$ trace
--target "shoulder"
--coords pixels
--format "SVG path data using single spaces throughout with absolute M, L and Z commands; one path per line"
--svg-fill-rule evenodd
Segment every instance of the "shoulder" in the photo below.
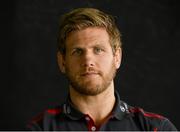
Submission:
M 53 107 L 55 108 L 50 108 L 40 113 L 34 117 L 28 122 L 27 127 L 28 130 L 47 130 L 45 129 L 49 130 L 52 121 L 56 119 L 58 117 L 62 115 L 62 108 L 60 107 Z
M 140 125 L 143 129 L 148 130 L 159 130 L 163 131 L 164 130 L 169 131 L 174 130 L 172 131 L 176 131 L 176 130 L 175 126 L 170 122 L 172 121 L 169 121 L 169 119 L 159 114 L 146 111 L 142 108 L 138 107 L 135 107 L 128 105 L 124 102 L 123 103 L 128 106 L 127 113 L 127 118 L 131 118 L 135 123 Z
M 129 107 L 129 109 L 128 109 L 130 113 L 134 116 L 138 116 L 149 119 L 163 120 L 167 119 L 165 117 L 159 114 L 146 111 L 143 109 L 139 107 L 131 107 L 133 106 Z

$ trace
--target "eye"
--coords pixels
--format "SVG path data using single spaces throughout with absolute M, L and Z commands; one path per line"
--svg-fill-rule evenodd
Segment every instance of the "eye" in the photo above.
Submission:
M 103 49 L 99 47 L 95 47 L 94 50 L 95 55 L 96 54 L 100 54 L 103 50 Z
M 75 48 L 72 52 L 72 55 L 77 55 L 78 56 L 82 54 L 83 52 L 83 50 L 79 48 Z

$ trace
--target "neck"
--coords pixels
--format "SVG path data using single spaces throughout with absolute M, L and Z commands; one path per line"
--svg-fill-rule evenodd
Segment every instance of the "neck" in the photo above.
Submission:
M 72 101 L 72 102 L 78 110 L 85 114 L 88 114 L 94 121 L 97 126 L 98 126 L 104 122 L 110 114 L 114 106 L 115 102 L 114 87 L 114 83 L 112 82 L 108 88 L 106 90 L 99 94 L 94 96 L 90 96 L 81 94 L 74 90 L 74 88 L 70 87 L 70 97 Z

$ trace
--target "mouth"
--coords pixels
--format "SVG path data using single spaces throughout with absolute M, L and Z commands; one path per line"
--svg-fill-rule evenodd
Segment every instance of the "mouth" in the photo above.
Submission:
M 86 76 L 91 76 L 100 75 L 96 72 L 87 72 L 82 74 L 80 75 L 85 77 Z

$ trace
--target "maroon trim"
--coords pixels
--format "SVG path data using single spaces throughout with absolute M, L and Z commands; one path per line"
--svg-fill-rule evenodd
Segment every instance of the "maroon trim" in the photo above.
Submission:
M 87 125 L 88 131 L 93 131 L 90 129 L 94 126 L 95 126 L 93 119 L 87 114 L 85 114 L 85 118 L 88 117 L 89 119 L 89 121 L 87 121 Z
M 153 131 L 156 132 L 157 132 L 157 128 L 154 128 Z
M 141 113 L 146 117 L 151 117 L 160 119 L 164 119 L 164 117 L 160 115 L 153 113 L 145 112 L 143 109 L 139 108 L 132 108 L 128 110 L 133 113 Z
M 57 114 L 61 113 L 61 110 L 59 109 L 49 109 L 48 108 L 47 113 L 54 115 L 58 115 Z
M 44 116 L 45 112 L 41 112 L 41 113 L 31 119 L 30 122 L 37 122 L 42 120 Z M 46 112 L 52 115 L 56 115 L 60 113 L 62 111 L 59 109 L 50 109 L 46 110 Z
M 96 128 L 96 130 L 94 131 L 99 131 L 102 125 L 108 122 L 110 118 L 114 117 L 111 115 L 110 115 L 98 126 L 96 126 L 92 118 L 87 114 L 86 113 L 84 118 L 88 117 L 90 120 L 88 121 L 87 122 L 88 131 L 93 131 L 91 129 L 94 125 Z

